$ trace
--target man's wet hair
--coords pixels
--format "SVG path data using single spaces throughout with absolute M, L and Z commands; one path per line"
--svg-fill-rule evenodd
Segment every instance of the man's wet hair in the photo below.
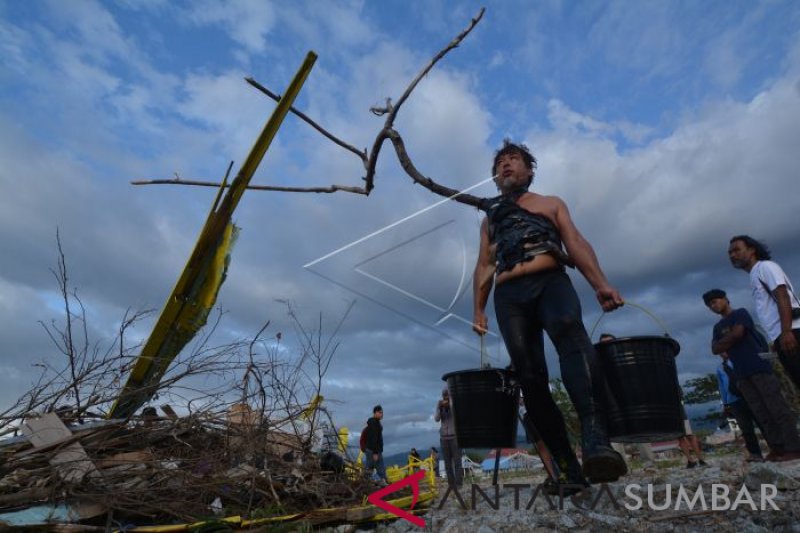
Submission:
M 771 260 L 771 253 L 768 247 L 763 243 L 747 235 L 738 235 L 740 236 L 735 236 L 730 239 L 730 244 L 738 240 L 743 242 L 749 248 L 753 248 L 756 253 L 756 258 L 759 260 Z
M 373 414 L 379 411 L 382 412 L 383 410 L 381 405 L 377 405 L 373 407 Z
M 495 174 L 496 167 L 499 159 L 504 155 L 512 153 L 518 153 L 522 157 L 525 164 L 528 169 L 535 170 L 537 167 L 537 160 L 528 147 L 522 143 L 514 143 L 508 138 L 503 139 L 503 145 L 495 154 L 491 171 L 491 175 Z

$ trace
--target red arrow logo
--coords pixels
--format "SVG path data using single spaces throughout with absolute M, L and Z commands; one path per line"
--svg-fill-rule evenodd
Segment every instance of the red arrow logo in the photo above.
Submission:
M 426 474 L 425 470 L 420 470 L 415 473 L 385 487 L 373 493 L 368 496 L 368 501 L 372 504 L 386 511 L 421 527 L 425 527 L 425 522 L 423 518 L 414 515 L 383 500 L 384 497 L 391 493 L 395 492 L 408 485 L 411 485 L 413 498 L 412 503 L 409 509 L 413 509 L 419 498 L 419 482 Z

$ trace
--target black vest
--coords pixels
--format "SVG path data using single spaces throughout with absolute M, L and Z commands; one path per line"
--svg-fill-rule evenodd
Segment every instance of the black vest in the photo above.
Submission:
M 538 255 L 551 254 L 563 264 L 573 266 L 572 262 L 563 250 L 559 233 L 552 221 L 544 215 L 533 213 L 517 205 L 516 200 L 527 191 L 519 190 L 505 195 L 483 200 L 479 207 L 487 214 L 489 240 L 496 245 L 497 273 L 503 272 Z

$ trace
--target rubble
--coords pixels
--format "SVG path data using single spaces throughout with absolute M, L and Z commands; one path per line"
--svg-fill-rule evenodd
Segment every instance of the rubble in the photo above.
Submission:
M 312 516 L 315 511 L 359 506 L 377 486 L 362 477 L 358 467 L 346 461 L 339 472 L 323 470 L 319 453 L 311 452 L 302 438 L 267 426 L 247 423 L 223 413 L 202 412 L 190 416 L 152 420 L 111 421 L 74 434 L 52 413 L 25 422 L 30 439 L 2 447 L 2 462 L 0 466 L 0 524 L 13 525 L 54 522 L 76 522 L 99 525 L 109 520 L 119 525 L 185 523 L 201 521 L 210 515 L 246 517 L 252 519 L 301 514 L 310 523 L 346 519 L 330 511 L 325 515 Z
M 705 533 L 737 531 L 800 531 L 800 461 L 777 463 L 746 463 L 741 454 L 726 454 L 707 456 L 708 467 L 688 469 L 678 460 L 660 461 L 654 474 L 651 469 L 635 468 L 622 480 L 606 485 L 617 501 L 617 507 L 604 494 L 593 508 L 582 509 L 566 497 L 562 510 L 550 508 L 544 500 L 538 498 L 530 509 L 525 508 L 533 490 L 521 491 L 519 509 L 514 509 L 514 490 L 503 490 L 501 477 L 500 503 L 497 511 L 484 501 L 477 500 L 475 510 L 471 509 L 466 482 L 463 492 L 467 509 L 462 509 L 456 498 L 449 498 L 442 504 L 441 498 L 433 503 L 429 512 L 425 516 L 426 530 L 453 533 L 518 533 L 537 531 L 597 531 L 634 532 L 701 531 Z M 418 527 L 399 519 L 394 523 L 371 530 L 379 532 L 408 533 L 419 531 Z M 662 510 L 649 509 L 647 497 L 647 484 L 654 486 L 653 504 L 664 507 L 668 483 L 671 491 L 670 506 Z M 529 477 L 515 477 L 506 483 L 537 485 L 544 480 L 542 473 Z M 626 488 L 635 484 L 640 486 L 641 508 L 631 509 L 636 502 L 626 496 Z M 773 509 L 768 503 L 762 511 L 760 499 L 761 492 L 772 493 L 771 485 L 775 487 L 773 501 L 779 510 Z M 690 500 L 701 490 L 705 499 L 705 509 L 698 498 L 691 507 L 684 498 L 677 504 L 676 499 L 681 489 Z M 721 494 L 723 484 L 728 490 L 727 502 L 718 498 L 715 511 L 712 490 L 713 484 Z M 734 509 L 737 493 L 747 490 L 754 501 L 756 508 L 742 500 Z M 491 477 L 474 481 L 485 491 L 491 486 Z M 596 486 L 592 491 L 594 499 L 598 493 Z
M 229 529 L 250 530 L 270 526 L 293 529 L 370 520 L 383 511 L 366 503 L 368 495 L 379 489 L 346 452 L 347 431 L 336 427 L 319 394 L 322 378 L 335 350 L 317 351 L 315 333 L 307 331 L 299 358 L 283 359 L 278 346 L 280 332 L 262 354 L 254 350 L 258 338 L 210 348 L 202 345 L 174 363 L 150 397 L 180 399 L 179 407 L 146 405 L 140 414 L 122 419 L 106 418 L 119 398 L 120 378 L 136 359 L 137 346 L 123 349 L 121 334 L 109 356 L 97 351 L 68 348 L 67 369 L 45 367 L 39 383 L 0 415 L 0 527 L 57 531 L 181 531 L 220 523 Z M 194 384 L 218 383 L 213 388 Z

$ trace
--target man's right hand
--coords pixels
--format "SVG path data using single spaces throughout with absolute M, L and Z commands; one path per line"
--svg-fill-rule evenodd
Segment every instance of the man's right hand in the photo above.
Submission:
M 788 355 L 798 355 L 798 343 L 792 331 L 790 331 L 781 334 L 779 340 L 780 347 L 782 352 Z
M 476 311 L 474 315 L 472 327 L 473 331 L 479 335 L 484 336 L 488 331 L 488 318 L 484 311 Z
M 617 290 L 610 286 L 601 286 L 596 291 L 596 296 L 599 303 L 605 312 L 610 312 L 624 305 L 624 301 Z

